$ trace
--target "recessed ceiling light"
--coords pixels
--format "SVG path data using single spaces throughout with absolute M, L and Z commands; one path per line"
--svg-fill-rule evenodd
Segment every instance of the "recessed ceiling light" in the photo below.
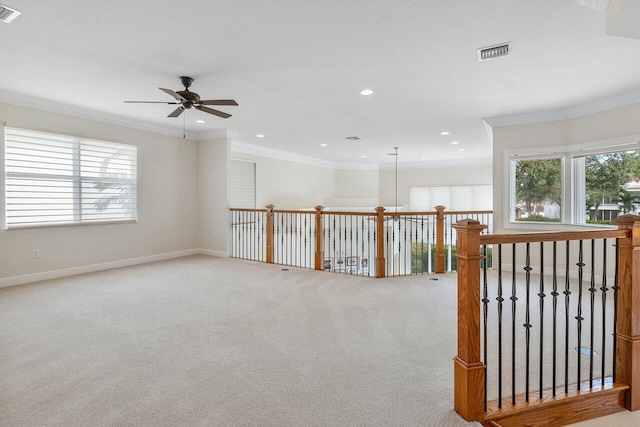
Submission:
M 443 131 L 439 134 L 442 135 L 448 135 L 451 133 L 448 131 Z
M 361 158 L 363 158 L 363 159 L 367 157 L 366 155 L 362 155 Z
M 424 161 L 425 159 L 426 158 L 422 157 L 421 160 Z
M 260 138 L 264 138 L 264 135 L 262 134 L 257 134 L 256 137 Z
M 463 148 L 458 149 L 459 152 L 462 152 L 466 149 Z
M 459 144 L 459 141 L 452 141 L 451 144 L 454 145 Z
M 207 123 L 203 120 L 200 119 L 196 120 L 196 123 L 202 124 Z
M 326 147 L 328 145 L 325 143 L 319 144 L 323 147 Z
M 365 89 L 360 92 L 361 95 L 369 95 L 373 94 L 373 91 L 369 89 Z

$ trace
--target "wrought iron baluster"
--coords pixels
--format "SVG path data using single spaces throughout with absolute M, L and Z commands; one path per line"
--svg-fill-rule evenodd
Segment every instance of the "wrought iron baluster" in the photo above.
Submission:
M 590 387 L 593 387 L 593 376 L 594 354 L 593 350 L 594 348 L 594 327 L 595 293 L 597 290 L 595 287 L 595 241 L 593 238 L 591 241 L 591 267 L 590 288 L 588 289 L 590 293 L 590 344 L 589 348 L 590 352 L 589 359 L 589 383 Z
M 516 317 L 517 305 L 516 303 L 518 299 L 516 292 L 516 245 L 515 242 L 512 246 L 512 290 L 510 300 L 512 301 L 511 305 L 512 309 L 512 344 L 511 353 L 512 359 L 511 363 L 512 375 L 511 381 L 512 387 L 512 391 L 511 395 L 512 405 L 515 405 L 516 401 Z
M 603 245 L 602 249 L 603 255 L 602 280 L 601 292 L 602 310 L 602 346 L 601 353 L 602 351 L 601 366 L 601 379 L 603 385 L 606 373 L 605 367 L 606 367 L 605 361 L 606 357 L 606 294 L 608 290 L 607 285 L 607 241 L 606 237 L 603 241 Z
M 569 372 L 569 336 L 570 314 L 570 293 L 571 295 L 569 275 L 570 255 L 570 241 L 566 240 L 565 268 L 565 290 L 562 292 L 565 296 L 565 347 L 564 388 L 564 392 L 568 394 L 568 388 L 569 382 L 568 378 Z
M 502 350 L 503 342 L 502 332 L 503 310 L 503 300 L 504 302 L 503 294 L 502 271 L 502 247 L 501 243 L 498 247 L 498 295 L 496 299 L 497 300 L 498 330 L 498 407 L 502 409 L 502 394 L 503 382 L 502 367 L 503 363 L 502 359 L 503 355 L 503 348 Z
M 526 367 L 525 378 L 525 401 L 529 402 L 530 371 L 530 330 L 532 326 L 530 323 L 530 273 L 532 269 L 530 265 L 530 243 L 526 242 L 526 266 L 524 267 L 525 273 L 525 317 L 525 324 L 523 325 L 525 328 L 525 363 Z
M 557 278 L 557 243 L 555 240 L 553 243 L 552 290 L 551 294 L 553 297 L 553 315 L 552 348 L 553 355 L 552 366 L 552 395 L 556 397 L 556 385 L 557 363 L 557 303 L 558 305 L 557 297 L 559 296 Z
M 583 262 L 583 240 L 579 240 L 579 261 L 576 265 L 578 266 L 578 291 L 577 314 L 575 318 L 577 321 L 577 344 L 578 348 L 577 357 L 577 390 L 580 390 L 581 366 L 580 350 L 582 346 L 582 322 L 584 319 L 582 316 L 582 312 L 583 268 L 585 265 Z
M 546 297 L 544 283 L 544 246 L 543 242 L 540 242 L 540 286 L 538 295 L 539 299 L 540 325 L 540 343 L 539 388 L 539 398 L 542 399 L 543 395 L 543 379 L 544 357 L 543 358 L 544 350 L 544 298 Z

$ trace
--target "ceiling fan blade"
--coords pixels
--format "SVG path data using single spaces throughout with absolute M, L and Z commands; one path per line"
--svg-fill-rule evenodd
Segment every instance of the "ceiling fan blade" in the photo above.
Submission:
M 221 105 L 238 106 L 238 103 L 234 100 L 200 100 L 198 103 L 202 105 Z
M 184 110 L 184 107 L 180 106 L 169 115 L 166 117 L 177 117 L 181 115 Z
M 198 105 L 196 105 L 195 108 L 202 111 L 221 117 L 226 119 L 227 118 L 231 117 L 231 115 L 218 110 L 213 109 L 206 107 Z
M 159 88 L 159 89 L 175 98 L 177 100 L 181 102 L 187 102 L 189 101 L 176 92 L 172 90 L 163 88 Z
M 129 103 L 153 103 L 170 104 L 181 104 L 178 102 L 169 102 L 151 101 L 124 101 L 122 102 Z

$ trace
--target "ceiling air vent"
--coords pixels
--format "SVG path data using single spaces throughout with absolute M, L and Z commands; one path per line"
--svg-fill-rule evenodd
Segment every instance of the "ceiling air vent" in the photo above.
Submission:
M 507 55 L 509 54 L 510 46 L 510 42 L 501 44 L 487 47 L 478 49 L 477 50 L 478 61 L 484 61 Z
M 361 138 L 357 136 L 352 136 L 344 138 L 351 141 L 356 141 L 361 140 Z
M 21 12 L 4 5 L 0 4 L 0 21 L 7 23 L 9 23 L 15 19 L 15 18 L 21 14 Z

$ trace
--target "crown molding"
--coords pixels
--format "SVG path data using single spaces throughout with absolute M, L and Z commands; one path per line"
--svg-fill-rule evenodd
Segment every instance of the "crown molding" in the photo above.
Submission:
M 402 162 L 398 163 L 398 170 L 415 169 L 424 169 L 447 168 L 479 166 L 492 166 L 493 158 L 489 157 L 488 158 L 454 159 L 428 161 L 412 162 Z M 395 170 L 395 163 L 382 163 L 378 165 L 380 170 Z
M 239 133 L 235 131 L 228 129 L 216 129 L 209 131 L 202 131 L 195 134 L 195 140 L 200 141 L 225 138 L 230 139 L 235 139 L 238 137 Z
M 170 136 L 182 138 L 183 134 L 181 130 L 176 130 L 174 128 L 140 120 L 135 120 L 121 116 L 97 111 L 81 107 L 73 106 L 66 104 L 6 91 L 0 90 L 0 103 L 56 114 L 83 119 L 155 133 Z M 197 139 L 199 133 L 187 132 L 186 137 L 193 140 Z
M 566 120 L 573 119 L 607 111 L 635 104 L 640 103 L 640 89 L 637 90 L 595 101 L 563 109 L 517 115 L 492 117 L 483 119 L 484 123 L 491 128 L 547 122 Z

